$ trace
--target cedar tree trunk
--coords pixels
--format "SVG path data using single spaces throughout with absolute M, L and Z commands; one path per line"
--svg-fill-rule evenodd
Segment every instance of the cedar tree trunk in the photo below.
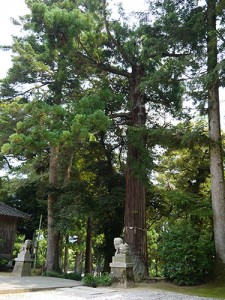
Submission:
M 92 221 L 91 217 L 88 217 L 87 224 L 87 229 L 86 244 L 85 261 L 85 274 L 91 274 L 92 270 L 92 237 Z
M 146 174 L 137 174 L 138 167 L 141 166 L 141 148 L 146 149 L 145 135 L 140 131 L 135 134 L 134 130 L 139 129 L 141 130 L 145 125 L 146 119 L 144 96 L 139 89 L 139 78 L 141 78 L 141 72 L 138 70 L 133 70 L 133 75 L 130 82 L 131 118 L 131 125 L 128 131 L 128 156 L 126 178 L 126 191 L 125 208 L 124 231 L 124 237 L 125 241 L 131 248 L 134 273 L 135 279 L 142 279 L 148 275 L 147 256 L 147 244 L 146 221 L 146 195 L 144 182 Z
M 54 192 L 48 194 L 48 218 L 47 237 L 48 235 L 47 242 L 47 250 L 45 267 L 45 271 L 60 271 L 60 263 L 59 265 L 60 257 L 60 251 L 59 247 L 60 235 L 58 231 L 54 229 L 54 205 L 56 201 L 57 197 Z M 53 189 L 55 188 L 57 184 L 58 164 L 58 148 L 56 147 L 51 147 L 50 153 L 49 176 L 49 182 Z
M 220 267 L 220 271 L 224 271 L 225 261 L 225 198 L 223 164 L 220 118 L 219 103 L 219 90 L 218 75 L 216 70 L 217 64 L 217 44 L 216 21 L 216 0 L 207 0 L 208 8 L 207 12 L 208 30 L 208 38 L 207 42 L 208 60 L 208 73 L 211 77 L 208 86 L 208 103 L 209 125 L 210 153 L 210 163 L 211 185 L 211 191 L 213 215 L 214 228 L 215 250 L 216 250 L 217 268 Z
M 69 240 L 69 235 L 66 235 L 65 240 L 64 256 L 63 270 L 65 274 L 66 273 L 68 272 L 68 267 L 69 251 L 69 246 L 68 248 Z
M 77 246 L 78 248 L 76 252 L 75 261 L 74 272 L 75 272 L 81 275 L 82 273 L 82 267 L 83 255 L 83 251 L 79 250 L 79 249 L 81 246 L 81 240 L 79 235 L 78 234 L 77 242 Z

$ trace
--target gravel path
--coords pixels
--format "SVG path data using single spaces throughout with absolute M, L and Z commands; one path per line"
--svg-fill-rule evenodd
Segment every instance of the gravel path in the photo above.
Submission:
M 108 299 L 117 300 L 202 300 L 211 300 L 214 298 L 206 298 L 194 296 L 190 296 L 182 294 L 174 293 L 163 291 L 147 290 L 119 291 L 103 289 L 87 289 L 87 291 L 79 290 L 79 288 L 66 288 L 62 289 L 58 289 L 49 291 L 34 292 L 11 294 L 0 294 L 0 300 L 47 300 L 81 300 L 85 299 L 102 300 L 110 300 Z

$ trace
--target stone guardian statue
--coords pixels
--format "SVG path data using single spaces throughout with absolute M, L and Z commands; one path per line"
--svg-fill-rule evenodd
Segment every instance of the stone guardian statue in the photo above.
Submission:
M 111 275 L 113 281 L 113 285 L 120 287 L 126 287 L 124 288 L 132 287 L 134 286 L 133 265 L 131 260 L 130 249 L 129 245 L 125 243 L 123 243 L 123 239 L 119 237 L 115 238 L 114 239 L 114 246 L 116 250 L 115 254 L 116 255 L 112 257 L 112 263 L 110 263 L 111 270 L 110 277 Z

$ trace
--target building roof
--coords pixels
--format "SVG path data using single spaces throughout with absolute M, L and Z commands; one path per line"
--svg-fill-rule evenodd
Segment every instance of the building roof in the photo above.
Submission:
M 30 215 L 19 210 L 15 208 L 9 206 L 2 202 L 0 202 L 0 215 L 15 217 L 20 218 L 26 219 L 30 219 L 31 215 Z

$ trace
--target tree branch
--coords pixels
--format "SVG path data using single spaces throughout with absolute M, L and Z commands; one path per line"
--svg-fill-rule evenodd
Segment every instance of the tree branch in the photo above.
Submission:
M 134 62 L 128 56 L 125 52 L 122 46 L 119 41 L 114 38 L 109 29 L 109 25 L 107 20 L 106 7 L 106 0 L 103 0 L 103 10 L 104 20 L 106 31 L 112 42 L 116 47 L 124 60 L 130 64 L 131 66 L 135 66 Z
M 124 117 L 128 118 L 130 115 L 130 113 L 118 113 L 116 114 L 112 114 L 108 116 L 111 118 Z
M 190 55 L 190 53 L 179 53 L 171 52 L 173 53 L 168 52 L 164 52 L 160 54 L 163 56 L 161 57 L 173 57 L 177 58 L 178 57 L 182 57 Z
M 8 167 L 10 170 L 12 168 L 9 162 L 9 161 L 5 155 L 3 155 L 4 160 L 5 160 Z

